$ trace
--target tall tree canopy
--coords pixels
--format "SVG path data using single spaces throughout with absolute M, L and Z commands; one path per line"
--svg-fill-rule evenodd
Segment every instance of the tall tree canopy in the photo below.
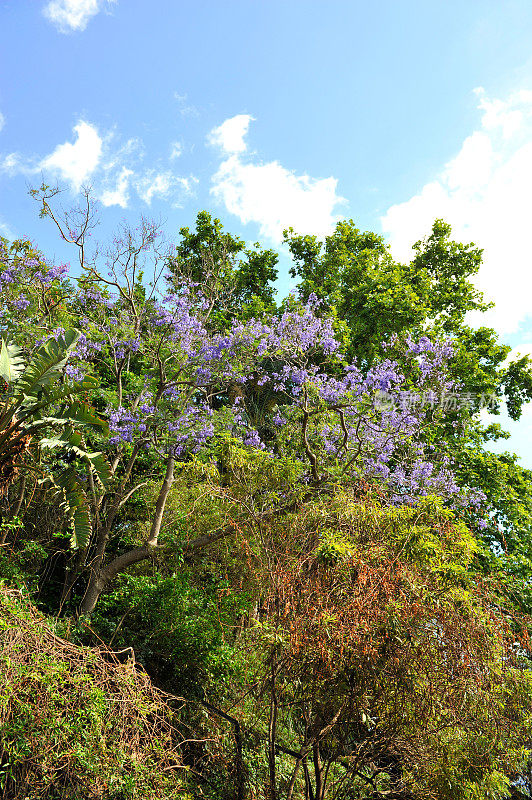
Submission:
M 397 336 L 427 336 L 434 342 L 446 337 L 452 342 L 453 354 L 448 364 L 460 397 L 443 421 L 434 442 L 449 455 L 460 483 L 478 488 L 486 494 L 491 511 L 484 537 L 488 547 L 483 557 L 495 569 L 502 563 L 492 558 L 492 548 L 503 551 L 506 574 L 515 572 L 521 577 L 531 569 L 532 472 L 522 467 L 512 453 L 496 454 L 489 450 L 489 443 L 506 437 L 504 430 L 497 423 L 484 424 L 478 412 L 485 406 L 496 416 L 505 406 L 511 419 L 519 419 L 524 404 L 532 399 L 532 371 L 529 356 L 509 359 L 511 347 L 501 343 L 495 331 L 487 327 L 474 327 L 469 323 L 471 312 L 483 312 L 488 308 L 472 281 L 481 264 L 482 251 L 472 244 L 461 244 L 451 240 L 451 226 L 437 219 L 428 238 L 413 245 L 415 256 L 409 264 L 396 263 L 381 235 L 359 231 L 352 221 L 338 223 L 335 232 L 323 242 L 312 236 L 298 236 L 287 230 L 285 237 L 294 261 L 290 274 L 299 279 L 298 293 L 302 301 L 313 293 L 323 301 L 321 313 L 333 315 L 345 343 L 346 358 L 356 357 L 366 368 L 383 355 L 383 346 Z

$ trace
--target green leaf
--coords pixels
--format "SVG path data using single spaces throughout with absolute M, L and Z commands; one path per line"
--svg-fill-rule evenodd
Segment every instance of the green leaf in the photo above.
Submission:
M 41 421 L 51 425 L 57 425 L 74 424 L 78 427 L 84 428 L 97 429 L 106 434 L 108 431 L 108 425 L 104 420 L 97 416 L 91 406 L 77 402 L 71 405 L 66 411 L 63 417 L 51 416 L 42 417 Z M 60 394 L 59 399 L 62 399 Z
M 0 352 L 0 377 L 4 379 L 8 384 L 15 382 L 22 373 L 24 369 L 24 360 L 22 356 L 22 351 L 19 347 L 12 343 L 7 343 L 2 337 Z
M 95 453 L 87 453 L 86 458 L 90 463 L 95 475 L 104 488 L 107 488 L 108 484 L 111 479 L 111 474 L 109 465 L 105 457 L 102 452 L 97 452 Z
M 110 466 L 102 452 L 89 452 L 83 445 L 83 440 L 80 434 L 70 429 L 66 429 L 61 436 L 46 438 L 40 441 L 41 448 L 50 450 L 57 449 L 65 449 L 67 453 L 73 453 L 80 459 L 86 462 L 94 475 L 104 488 L 106 488 L 111 478 Z
M 72 526 L 71 545 L 73 549 L 77 549 L 85 547 L 89 540 L 92 531 L 89 511 L 87 506 L 83 507 L 77 506 L 74 512 L 72 522 Z
M 65 364 L 69 354 L 77 342 L 80 335 L 76 329 L 70 329 L 62 336 L 57 339 L 51 339 L 47 342 L 36 352 L 16 385 L 17 396 L 30 396 L 39 398 L 39 391 L 53 382 L 57 377 Z
M 33 421 L 38 421 L 40 427 L 44 420 L 45 424 L 56 425 L 64 425 L 71 422 L 81 426 L 98 429 L 106 435 L 108 431 L 108 424 L 96 415 L 89 404 L 79 400 L 73 402 L 72 397 L 85 391 L 93 385 L 84 381 L 71 385 L 59 385 L 43 391 L 40 400 L 32 396 L 24 396 L 23 400 L 17 404 L 21 410 L 17 415 L 21 420 L 32 419 L 31 423 L 27 423 L 24 427 L 31 427 Z M 71 401 L 63 417 L 51 416 L 43 416 L 43 412 L 52 405 L 58 403 L 63 400 Z
M 71 545 L 73 549 L 78 549 L 86 547 L 89 542 L 92 530 L 89 507 L 85 494 L 77 478 L 75 470 L 70 466 L 54 479 L 54 482 L 62 491 L 64 499 L 63 505 L 68 515 L 71 527 Z

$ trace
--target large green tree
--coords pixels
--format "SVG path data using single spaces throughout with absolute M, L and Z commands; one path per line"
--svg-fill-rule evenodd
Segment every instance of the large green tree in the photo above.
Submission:
M 289 230 L 284 235 L 294 262 L 290 274 L 299 280 L 298 291 L 303 300 L 313 293 L 322 301 L 322 314 L 333 314 L 344 338 L 346 358 L 355 358 L 368 368 L 387 351 L 382 348 L 397 336 L 429 336 L 432 340 L 451 339 L 455 351 L 449 367 L 459 392 L 454 413 L 447 414 L 444 423 L 431 432 L 431 444 L 448 454 L 463 485 L 476 486 L 486 494 L 490 512 L 490 521 L 483 535 L 486 546 L 482 559 L 491 569 L 502 570 L 510 583 L 516 578 L 515 597 L 531 609 L 528 593 L 520 582 L 524 575 L 532 574 L 532 472 L 521 465 L 512 453 L 495 454 L 490 444 L 508 436 L 498 423 L 484 423 L 479 413 L 484 405 L 496 415 L 506 408 L 511 419 L 518 420 L 524 404 L 532 399 L 532 368 L 528 356 L 510 359 L 510 346 L 500 342 L 496 331 L 486 326 L 474 327 L 470 322 L 470 312 L 483 312 L 489 308 L 472 281 L 482 264 L 482 250 L 472 244 L 457 243 L 452 238 L 450 225 L 438 219 L 427 238 L 414 244 L 414 258 L 406 264 L 395 261 L 383 237 L 371 232 L 361 232 L 350 219 L 337 224 L 335 231 L 322 242 L 313 236 L 300 236 Z
M 275 310 L 275 292 L 274 283 L 277 277 L 278 256 L 273 250 L 262 248 L 258 243 L 249 248 L 241 238 L 224 231 L 221 221 L 206 211 L 202 211 L 197 214 L 195 230 L 184 227 L 179 230 L 180 238 L 168 261 L 168 267 L 175 286 L 185 281 L 196 283 L 212 304 L 213 310 L 210 319 L 210 325 L 222 329 L 233 320 L 260 316 Z

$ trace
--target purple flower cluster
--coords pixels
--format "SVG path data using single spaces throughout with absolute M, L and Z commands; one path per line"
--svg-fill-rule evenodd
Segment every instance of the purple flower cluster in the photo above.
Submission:
M 179 458 L 199 451 L 220 430 L 228 430 L 246 447 L 264 450 L 265 445 L 246 411 L 246 395 L 263 391 L 277 394 L 277 402 L 268 418 L 281 453 L 286 429 L 293 431 L 292 441 L 302 441 L 300 457 L 307 464 L 310 452 L 314 457 L 314 472 L 361 476 L 378 484 L 393 503 L 414 503 L 422 496 L 436 492 L 458 507 L 478 507 L 484 500 L 480 493 L 462 493 L 457 484 L 448 460 L 423 443 L 422 430 L 445 412 L 429 399 L 458 388 L 449 378 L 447 363 L 452 354 L 451 342 L 433 343 L 428 337 L 395 339 L 388 344 L 387 358 L 366 372 L 355 363 L 331 374 L 329 357 L 340 349 L 330 319 L 319 317 L 317 300 L 312 295 L 304 307 L 290 301 L 279 316 L 235 323 L 229 331 L 212 333 L 208 325 L 209 305 L 196 286 L 185 285 L 162 296 L 153 295 L 149 300 L 125 300 L 126 290 L 110 297 L 108 281 L 90 280 L 76 296 L 83 315 L 83 331 L 64 373 L 78 381 L 90 363 L 103 362 L 120 383 L 115 407 L 109 410 L 110 444 L 152 443 Z M 67 265 L 44 268 L 42 261 L 24 265 L 41 284 L 49 285 L 66 275 Z M 0 284 L 11 287 L 16 280 L 16 268 L 9 262 L 0 275 Z M 232 406 L 214 399 L 231 397 L 236 385 L 243 386 L 243 399 Z M 13 300 L 16 310 L 23 311 L 31 304 L 27 296 L 19 293 Z M 399 351 L 404 371 L 393 357 Z M 383 396 L 391 398 L 394 402 L 382 403 Z M 51 335 L 58 336 L 63 330 L 58 327 Z M 212 411 L 222 405 L 222 413 Z
M 67 264 L 53 265 L 48 265 L 44 262 L 33 258 L 28 258 L 24 259 L 19 259 L 11 263 L 7 262 L 4 269 L 0 273 L 0 285 L 4 285 L 37 282 L 43 285 L 49 285 L 59 279 L 66 277 L 69 271 L 69 267 Z
M 96 341 L 88 337 L 87 334 L 82 332 L 79 337 L 78 341 L 72 357 L 78 360 L 83 360 L 90 361 L 95 354 L 101 351 L 102 347 L 101 342 Z
M 115 356 L 119 361 L 123 359 L 127 356 L 138 352 L 141 347 L 141 341 L 139 336 L 115 342 L 114 345 Z
M 1 284 L 3 289 L 6 285 L 14 283 L 16 279 L 15 267 L 10 267 L 0 272 L 0 286 Z
M 172 442 L 170 446 L 176 458 L 180 458 L 189 453 L 196 453 L 215 435 L 215 429 L 212 419 L 214 413 L 210 407 L 203 404 L 196 406 L 192 405 L 185 409 L 181 415 L 168 424 L 168 434 L 174 434 Z
M 138 412 L 130 410 L 120 405 L 116 410 L 111 410 L 109 414 L 109 427 L 111 434 L 109 440 L 109 444 L 132 443 L 137 435 L 146 432 L 146 426 L 142 416 Z M 144 429 L 138 427 L 142 425 Z
M 71 364 L 67 364 L 64 369 L 65 374 L 72 380 L 77 381 L 81 381 L 84 377 L 84 373 L 80 368 L 75 366 Z
M 93 284 L 85 284 L 79 297 L 80 304 L 83 306 L 90 307 L 100 306 L 110 310 L 113 309 L 116 303 L 116 296 L 110 295 L 107 293 L 103 293 L 98 287 Z
M 187 293 L 181 296 L 173 294 L 166 297 L 167 304 L 156 304 L 153 313 L 150 318 L 150 323 L 153 328 L 163 330 L 169 341 L 175 344 L 175 348 L 191 360 L 198 356 L 198 351 L 202 343 L 208 338 L 207 333 L 202 321 Z
M 17 241 L 10 247 L 5 240 L 0 240 L 0 316 L 8 328 L 13 329 L 17 312 L 26 313 L 25 325 L 35 319 L 42 319 L 43 312 L 57 305 L 57 288 L 63 291 L 61 285 L 69 270 L 68 264 L 53 264 L 40 257 L 31 243 Z
M 34 280 L 46 285 L 50 284 L 59 279 L 66 277 L 69 272 L 69 266 L 66 264 L 62 264 L 58 265 L 50 265 L 46 270 L 41 268 L 34 271 L 32 276 Z
M 24 311 L 31 305 L 31 301 L 24 295 L 20 293 L 19 297 L 14 300 L 13 303 L 14 308 L 20 311 Z

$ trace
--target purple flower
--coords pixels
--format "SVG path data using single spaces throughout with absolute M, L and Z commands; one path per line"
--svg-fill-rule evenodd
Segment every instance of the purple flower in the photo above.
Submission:
M 17 299 L 13 301 L 14 307 L 21 311 L 25 310 L 30 306 L 31 302 L 24 295 L 20 295 Z

